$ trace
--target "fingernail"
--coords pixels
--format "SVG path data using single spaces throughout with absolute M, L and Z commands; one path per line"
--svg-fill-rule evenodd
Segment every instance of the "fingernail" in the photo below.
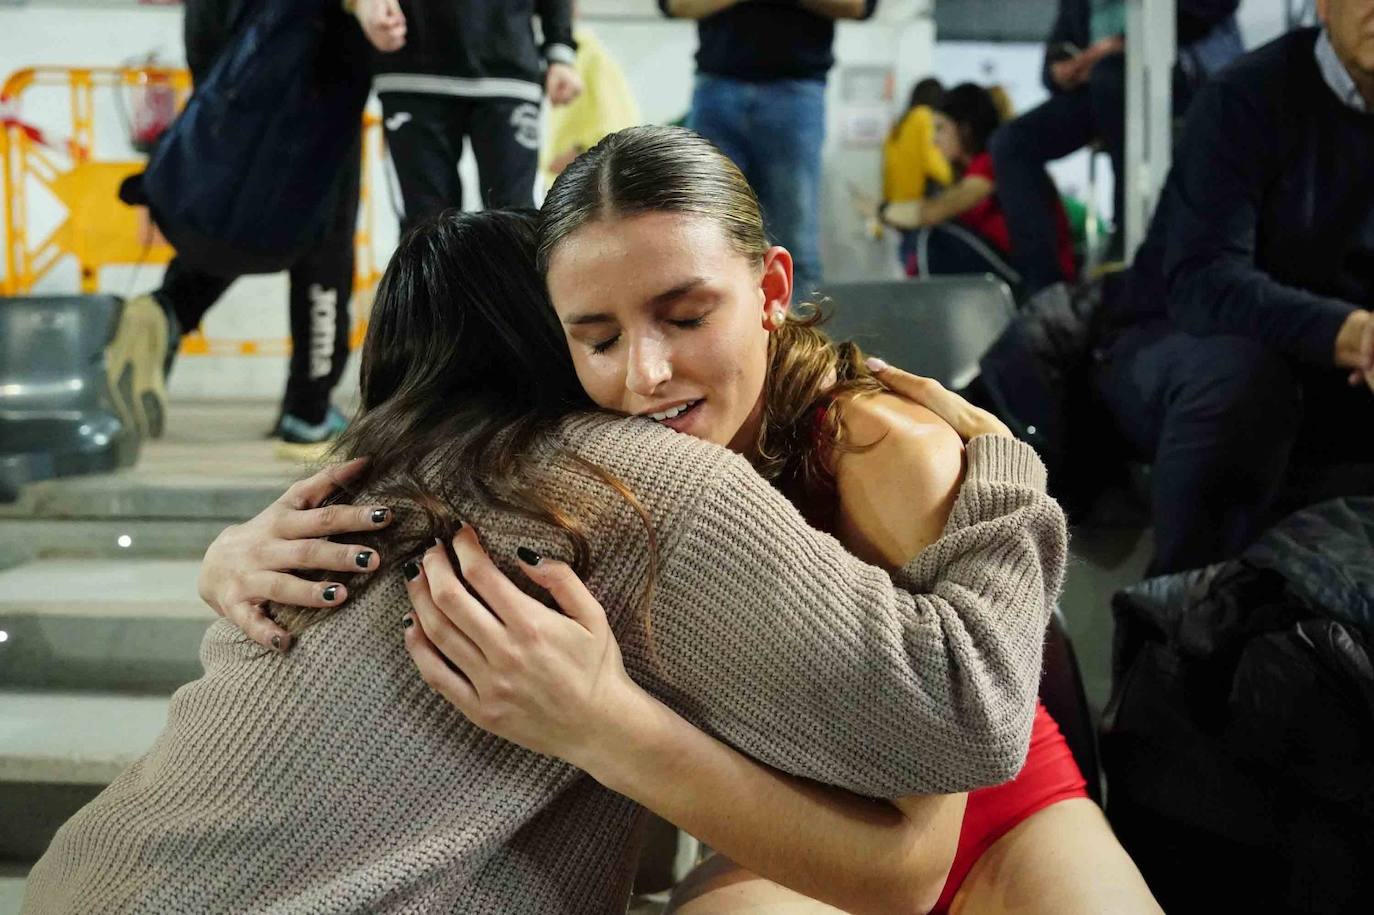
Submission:
M 404 629 L 408 629 L 412 627 L 414 623 L 413 618 L 409 615 L 404 616 L 402 621 L 402 625 Z
M 281 635 L 273 635 L 271 639 L 271 644 L 273 648 L 280 651 L 282 646 L 281 643 Z
M 880 358 L 874 357 L 867 357 L 865 363 L 868 369 L 874 373 L 879 373 L 888 368 L 888 364 Z
M 337 596 L 338 590 L 338 585 L 332 585 L 323 590 L 322 596 L 326 602 L 333 602 Z
M 380 525 L 386 522 L 390 514 L 389 508 L 377 508 L 372 511 L 371 516 L 372 523 Z
M 463 529 L 464 524 L 460 519 L 455 519 L 455 523 L 454 532 L 455 535 Z
M 366 569 L 369 565 L 372 554 L 372 551 L 360 551 L 355 558 L 356 565 L 360 568 Z
M 413 581 L 420 575 L 420 565 L 416 560 L 412 559 L 404 563 L 402 571 L 407 581 Z
M 532 566 L 538 565 L 542 558 L 540 554 L 532 549 L 524 546 L 517 547 L 517 555 L 520 560 L 525 563 Z

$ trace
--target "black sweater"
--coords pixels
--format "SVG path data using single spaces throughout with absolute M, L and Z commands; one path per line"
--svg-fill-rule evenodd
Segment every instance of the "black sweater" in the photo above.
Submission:
M 699 73 L 750 81 L 785 79 L 824 79 L 833 64 L 834 21 L 801 8 L 795 0 L 747 0 L 737 5 L 702 19 L 698 23 L 699 48 L 695 57 Z M 864 18 L 871 16 L 878 0 L 865 0 Z M 658 0 L 661 9 L 667 16 L 669 0 Z
M 537 100 L 547 61 L 573 63 L 575 47 L 572 35 L 571 0 L 401 0 L 401 8 L 407 20 L 406 46 L 393 53 L 372 52 L 373 75 L 403 77 L 375 83 L 377 91 L 414 91 L 469 96 L 510 95 L 509 81 L 535 85 L 527 91 Z M 542 48 L 536 45 L 533 18 L 538 14 L 543 34 Z
M 1113 324 L 1168 318 L 1177 329 L 1198 335 L 1246 335 L 1309 364 L 1331 366 L 1338 331 L 1352 309 L 1374 307 L 1374 116 L 1345 106 L 1324 80 L 1314 57 L 1315 28 L 1290 33 L 1243 57 L 1208 83 L 1194 100 L 1151 229 L 1132 270 L 1131 293 Z

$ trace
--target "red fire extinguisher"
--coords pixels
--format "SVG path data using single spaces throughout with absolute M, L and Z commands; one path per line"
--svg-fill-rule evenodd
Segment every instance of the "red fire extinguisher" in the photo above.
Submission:
M 138 82 L 130 89 L 130 142 L 134 149 L 143 154 L 149 153 L 157 141 L 176 116 L 177 94 L 168 75 L 157 69 L 156 55 L 149 55 L 144 65 L 147 69 L 139 75 Z

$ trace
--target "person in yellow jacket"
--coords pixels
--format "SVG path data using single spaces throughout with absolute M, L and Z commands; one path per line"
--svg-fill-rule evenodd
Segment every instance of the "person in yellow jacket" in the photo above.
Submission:
M 546 137 L 540 156 L 540 169 L 547 182 L 551 182 L 576 156 L 588 149 L 609 133 L 642 123 L 639 107 L 621 68 L 593 32 L 583 26 L 573 32 L 577 48 L 575 66 L 584 83 L 584 93 L 569 105 L 549 110 Z
M 934 142 L 933 108 L 937 106 L 944 93 L 943 85 L 936 78 L 927 78 L 918 82 L 913 89 L 908 110 L 894 125 L 883 146 L 883 199 L 891 202 L 924 200 L 932 190 L 931 183 L 941 186 L 948 185 L 953 179 L 951 166 Z M 903 232 L 899 256 L 905 268 L 910 260 L 909 254 L 914 232 Z

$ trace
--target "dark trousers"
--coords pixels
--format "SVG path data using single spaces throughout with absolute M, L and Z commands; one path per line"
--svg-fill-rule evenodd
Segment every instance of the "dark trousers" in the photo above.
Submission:
M 1185 570 L 1234 557 L 1275 519 L 1275 514 L 1324 497 L 1374 493 L 1374 396 L 1366 386 L 1348 387 L 1344 371 L 1298 366 L 1249 338 L 1230 336 L 1196 337 L 1177 332 L 1163 322 L 1128 329 L 1100 351 L 1094 377 L 1097 396 L 1104 402 L 1118 430 L 1138 458 L 1152 462 L 1151 495 L 1156 550 L 1150 575 Z M 1283 501 L 1280 494 L 1298 484 L 1304 498 Z
M 381 93 L 388 149 L 399 183 L 403 206 L 401 225 L 403 233 L 446 209 L 463 207 L 462 188 L 457 169 L 465 137 L 470 141 L 476 162 L 483 203 L 488 208 L 533 207 L 539 143 L 539 105 L 523 100 L 499 98 L 472 98 L 406 93 Z
M 913 234 L 911 256 L 916 275 L 992 274 L 1006 282 L 1014 289 L 1019 285 L 1019 277 L 996 247 L 980 234 L 961 224 L 952 222 L 920 229 Z
M 289 304 L 292 344 L 288 379 L 281 409 L 311 424 L 322 422 L 328 409 L 330 394 L 342 374 L 349 351 L 350 314 L 349 309 L 354 277 L 354 245 L 361 179 L 359 149 L 340 176 L 333 219 L 327 235 L 291 266 Z M 195 271 L 174 256 L 155 295 L 176 317 L 183 334 L 194 330 L 234 280 Z
M 1111 159 L 1114 178 L 1114 216 L 1119 223 L 1124 213 L 1125 79 L 1124 54 L 1115 54 L 1098 62 L 1085 86 L 1056 94 L 1037 107 L 1002 126 L 989 141 L 993 159 L 998 199 L 1005 215 L 1012 245 L 1011 263 L 1023 277 L 1026 294 L 1032 294 L 1053 283 L 1064 280 L 1059 267 L 1054 216 L 1058 192 L 1045 167 L 1049 163 L 1099 140 Z

